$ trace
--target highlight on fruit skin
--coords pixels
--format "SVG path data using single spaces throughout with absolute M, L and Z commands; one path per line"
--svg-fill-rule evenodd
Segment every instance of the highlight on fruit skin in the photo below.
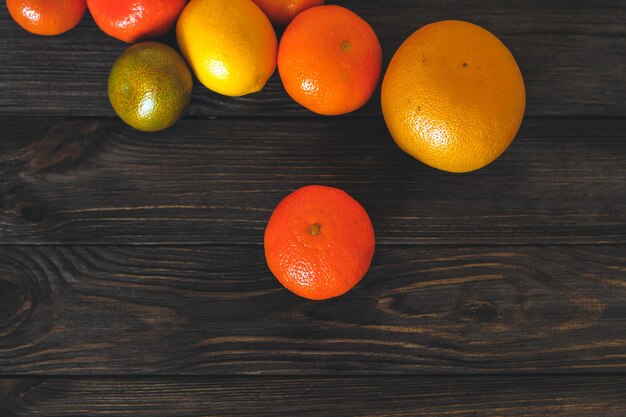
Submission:
M 9 12 L 14 21 L 27 31 L 37 35 L 48 36 L 52 36 L 59 35 L 68 31 L 76 26 L 82 19 L 87 9 L 86 0 L 6 0 L 6 4 Z
M 441 170 L 459 173 L 480 169 L 497 159 L 509 146 L 517 134 L 524 116 L 526 97 L 523 77 L 513 55 L 497 37 L 485 29 L 469 22 L 449 20 L 429 24 L 414 32 L 395 52 L 384 76 L 381 91 L 381 102 L 384 119 L 394 141 L 405 152 L 426 164 Z
M 270 270 L 283 286 L 297 295 L 314 300 L 322 300 L 340 296 L 352 289 L 366 274 L 370 266 L 375 250 L 375 236 L 371 220 L 363 207 L 347 193 L 337 188 L 318 185 L 311 185 L 300 188 L 288 195 L 277 205 L 268 222 L 264 236 L 264 247 L 266 260 Z
M 382 49 L 376 33 L 368 23 L 351 10 L 337 5 L 324 5 L 308 9 L 297 15 L 286 29 L 281 38 L 278 54 L 278 68 L 281 80 L 288 94 L 299 104 L 313 112 L 324 115 L 340 115 L 355 111 L 367 103 L 378 85 L 382 68 Z
M 176 33 L 179 49 L 202 84 L 210 90 L 226 96 L 241 96 L 257 92 L 261 90 L 275 70 L 278 43 L 274 29 L 268 18 L 252 0 L 190 0 L 177 21 Z
M 191 72 L 182 57 L 172 47 L 153 41 L 146 41 L 131 46 L 124 51 L 112 66 L 108 81 L 108 93 L 110 102 L 117 115 L 128 125 L 142 131 L 151 132 L 163 130 L 170 127 L 180 119 L 191 98 L 193 82 Z

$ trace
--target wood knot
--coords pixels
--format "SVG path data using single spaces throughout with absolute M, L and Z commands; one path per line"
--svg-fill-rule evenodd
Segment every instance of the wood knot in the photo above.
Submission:
M 55 125 L 50 128 L 42 139 L 27 149 L 25 157 L 33 171 L 38 172 L 55 167 L 65 166 L 68 164 L 75 164 L 80 160 L 85 158 L 90 152 L 94 143 L 95 143 L 99 132 L 99 123 L 92 123 L 64 122 Z
M 4 280 L 0 280 L 0 336 L 10 333 L 12 329 L 18 326 L 25 318 L 30 310 L 32 309 L 34 296 L 33 289 L 24 286 L 24 282 L 18 283 Z
M 482 300 L 472 300 L 461 305 L 455 309 L 456 313 L 461 319 L 461 320 L 482 323 L 495 323 L 498 319 L 498 308 L 496 304 L 490 301 Z
M 42 208 L 35 206 L 30 206 L 26 205 L 28 206 L 23 206 L 20 210 L 20 217 L 25 221 L 31 223 L 36 223 L 42 221 L 45 217 L 45 212 Z
M 17 183 L 11 183 L 13 184 L 8 184 L 6 187 L 6 194 L 10 196 L 14 196 L 21 193 L 24 189 L 24 185 Z

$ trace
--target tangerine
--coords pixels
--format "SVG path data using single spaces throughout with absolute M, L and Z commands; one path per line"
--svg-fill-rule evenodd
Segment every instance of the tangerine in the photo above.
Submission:
M 521 72 L 512 54 L 500 40 L 487 30 L 468 22 L 451 20 L 433 23 L 423 27 L 412 34 L 400 47 L 393 56 L 383 80 L 381 98 L 383 115 L 391 135 L 400 148 L 417 159 L 433 167 L 449 172 L 466 172 L 478 169 L 497 159 L 509 146 L 519 130 L 525 110 L 525 88 Z
M 51 36 L 60 34 L 70 30 L 80 22 L 84 15 L 87 8 L 85 0 L 7 0 L 6 2 L 9 12 L 12 17 L 21 27 L 30 32 L 39 35 Z
M 133 43 L 143 40 L 156 38 L 166 34 L 173 26 L 186 4 L 186 0 L 87 0 L 88 7 L 97 25 L 107 34 L 128 43 Z
M 286 29 L 280 42 L 278 54 L 278 67 L 281 79 L 288 94 L 297 102 L 311 111 L 325 115 L 338 115 L 353 111 L 361 107 L 369 100 L 377 85 L 381 73 L 382 57 L 381 45 L 374 31 L 368 23 L 353 12 L 343 7 L 332 5 L 325 5 L 308 9 L 297 15 Z
M 281 27 L 286 26 L 296 15 L 309 8 L 324 4 L 324 0 L 253 0 L 265 13 L 274 25 Z
M 278 204 L 271 216 L 266 229 L 264 238 L 265 256 L 270 270 L 285 287 L 299 296 L 315 300 L 321 300 L 339 296 L 347 292 L 359 282 L 368 270 L 375 250 L 375 237 L 371 221 L 365 209 L 353 198 L 345 192 L 336 188 L 317 185 L 313 185 L 300 188 L 287 196 Z

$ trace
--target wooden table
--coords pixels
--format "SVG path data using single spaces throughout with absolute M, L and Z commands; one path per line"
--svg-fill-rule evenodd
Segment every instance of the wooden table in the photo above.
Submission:
M 89 17 L 68 34 L 52 38 L 35 37 L 16 27 L 2 4 L 0 11 L 0 416 L 201 416 L 205 415 L 378 416 L 626 416 L 626 1 L 525 1 L 353 0 L 340 2 L 367 19 L 381 37 L 386 65 L 398 45 L 417 28 L 436 19 L 464 19 L 483 25 L 502 39 L 517 57 L 527 85 L 527 114 L 517 140 L 497 162 L 472 174 L 454 175 L 430 169 L 401 152 L 391 140 L 380 114 L 379 93 L 362 109 L 345 117 L 316 117 L 289 100 L 276 74 L 262 93 L 242 98 L 222 98 L 197 84 L 185 119 L 165 132 L 145 135 L 126 126 L 114 116 L 106 96 L 109 67 L 126 45 L 102 34 Z M 312 182 L 345 188 L 369 210 L 377 233 L 377 249 L 372 268 L 355 290 L 340 298 L 318 303 L 295 297 L 280 286 L 265 266 L 262 237 L 269 215 L 280 199 L 294 189 Z

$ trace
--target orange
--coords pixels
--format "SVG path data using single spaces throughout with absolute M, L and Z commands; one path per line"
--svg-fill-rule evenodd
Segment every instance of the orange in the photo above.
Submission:
M 179 119 L 190 100 L 192 91 L 192 75 L 184 60 L 175 50 L 168 46 L 157 42 L 145 41 L 131 46 L 121 54 L 112 67 L 108 82 L 108 91 L 109 99 L 114 110 L 125 123 L 139 130 L 146 131 L 157 131 L 165 129 L 171 126 Z
M 324 0 L 253 0 L 265 13 L 274 25 L 284 27 L 299 13 L 306 9 L 324 4 Z
M 39 35 L 46 35 L 48 36 L 61 34 L 73 28 L 80 22 L 86 11 L 86 4 L 85 0 L 7 0 L 6 2 L 9 12 L 12 17 L 21 27 L 30 32 Z
M 172 28 L 185 5 L 187 0 L 87 0 L 88 7 L 97 25 L 107 34 L 113 37 L 129 43 L 133 43 L 143 40 L 156 38 L 166 34 Z
M 369 268 L 375 249 L 375 239 L 373 227 L 366 211 L 356 200 L 342 190 L 326 186 L 313 185 L 300 188 L 283 199 L 274 210 L 267 225 L 264 238 L 265 255 L 270 270 L 285 287 L 297 295 L 310 299 L 319 300 L 340 296 L 355 286 L 366 273 Z
M 445 171 L 456 172 L 467 172 L 481 168 L 498 158 L 508 147 L 518 132 L 525 111 L 525 88 L 521 72 L 512 54 L 500 40 L 488 31 L 476 25 L 461 21 L 440 21 L 423 27 L 412 34 L 395 53 L 384 76 L 381 95 L 383 116 L 392 137 L 401 149 L 426 164 Z
M 280 42 L 278 56 L 278 67 L 281 79 L 288 94 L 297 102 L 311 111 L 325 115 L 338 115 L 353 111 L 361 107 L 369 100 L 377 85 L 381 71 L 382 55 L 380 43 L 374 31 L 367 22 L 348 9 L 333 5 L 325 5 L 308 9 L 296 16 L 286 29 Z
M 277 43 L 276 33 L 269 20 L 257 5 L 251 0 L 191 0 L 182 13 L 177 23 L 176 34 L 179 47 L 200 82 L 208 88 L 220 94 L 230 96 L 240 96 L 260 91 L 276 69 Z

